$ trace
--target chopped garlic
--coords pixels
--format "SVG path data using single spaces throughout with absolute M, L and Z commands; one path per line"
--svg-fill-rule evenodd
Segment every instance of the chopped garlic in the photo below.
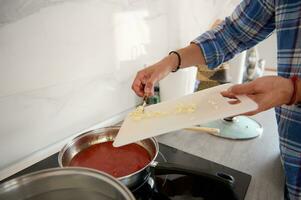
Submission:
M 175 111 L 166 112 L 160 111 L 144 111 L 144 110 L 143 106 L 139 106 L 132 112 L 129 115 L 133 120 L 138 121 L 145 119 L 161 117 L 174 114 L 187 114 L 195 112 L 197 108 L 197 105 L 195 104 L 180 104 L 176 106 Z
M 135 111 L 131 112 L 129 116 L 134 120 L 137 121 L 144 119 L 156 117 L 159 117 L 164 116 L 168 114 L 167 112 L 153 111 L 155 112 L 144 112 L 144 108 L 142 106 L 138 106 Z
M 180 105 L 177 105 L 176 109 L 176 113 L 178 114 L 185 113 L 190 113 L 195 112 L 197 107 L 196 104 L 190 104 L 186 105 L 182 104 L 178 104 Z

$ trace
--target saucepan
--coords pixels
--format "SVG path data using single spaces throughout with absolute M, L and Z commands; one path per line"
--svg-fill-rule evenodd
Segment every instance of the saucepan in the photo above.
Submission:
M 151 174 L 158 175 L 164 175 L 173 174 L 186 175 L 198 177 L 202 177 L 202 180 L 207 182 L 215 187 L 220 189 L 227 193 L 229 197 L 234 197 L 231 199 L 236 199 L 236 196 L 233 190 L 234 182 L 235 181 L 233 177 L 229 175 L 222 173 L 215 173 L 198 169 L 191 168 L 187 166 L 173 163 L 163 162 L 159 162 L 155 161 L 157 157 L 159 150 L 159 146 L 157 140 L 154 138 L 150 138 L 135 142 L 145 149 L 148 153 L 151 159 L 147 165 L 133 173 L 120 177 L 116 178 L 133 191 L 140 186 L 145 182 L 146 182 Z M 114 141 L 115 138 L 120 128 L 119 126 L 113 126 L 99 129 L 87 132 L 75 138 L 65 145 L 59 153 L 58 160 L 60 167 L 66 167 L 70 166 L 71 160 L 80 152 L 93 145 L 110 141 Z
M 110 200 L 114 199 L 123 200 L 135 200 L 134 196 L 128 188 L 111 176 L 105 173 L 90 169 L 75 167 L 68 168 L 53 168 L 31 173 L 8 181 L 0 185 L 0 199 L 5 200 L 52 200 L 56 199 L 73 200 L 97 200 L 95 199 Z

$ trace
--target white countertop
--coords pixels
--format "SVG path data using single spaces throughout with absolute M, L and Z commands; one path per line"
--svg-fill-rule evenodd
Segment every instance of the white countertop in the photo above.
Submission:
M 252 178 L 245 200 L 274 200 L 283 199 L 284 178 L 280 160 L 278 136 L 277 128 L 274 110 L 270 110 L 251 117 L 261 123 L 264 129 L 263 134 L 259 137 L 249 140 L 228 140 L 204 133 L 184 130 L 174 132 L 157 137 L 160 142 L 184 151 L 204 158 L 238 170 L 250 174 Z

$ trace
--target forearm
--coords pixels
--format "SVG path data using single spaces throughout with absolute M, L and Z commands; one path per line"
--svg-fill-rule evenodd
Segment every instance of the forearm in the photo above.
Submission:
M 184 68 L 194 66 L 199 64 L 204 65 L 206 64 L 205 61 L 203 54 L 200 48 L 195 44 L 191 44 L 186 47 L 178 50 L 177 51 L 181 58 L 181 63 L 180 68 Z M 170 54 L 164 58 L 159 62 L 163 62 L 170 67 L 170 71 L 176 69 L 179 63 L 179 59 L 177 55 L 175 54 Z
M 301 80 L 299 79 L 297 83 L 297 93 L 296 96 L 297 94 L 296 99 L 296 103 L 301 103 Z
M 295 82 L 294 79 L 295 78 L 290 78 L 278 77 L 278 80 L 280 80 L 277 87 L 274 87 L 277 89 L 282 92 L 279 93 L 282 94 L 282 98 L 281 97 L 281 95 L 275 95 L 278 99 L 282 99 L 284 100 L 278 104 L 281 105 L 291 105 L 300 104 L 301 102 L 301 80 L 299 79 L 298 78 Z M 278 106 L 277 104 L 276 106 Z
M 301 102 L 301 80 L 297 78 L 296 82 L 295 80 L 294 82 L 294 78 L 282 78 L 286 80 L 287 80 L 288 83 L 285 87 L 285 84 L 282 85 L 282 87 L 284 87 L 289 91 L 290 91 L 288 95 L 287 96 L 288 99 L 287 102 L 284 103 L 287 105 L 293 105 L 300 104 Z
M 206 64 L 205 61 L 203 54 L 200 48 L 195 44 L 190 44 L 190 45 L 184 48 L 180 49 L 177 51 L 180 55 L 182 60 L 180 68 L 184 68 L 201 64 L 201 65 L 205 65 Z
M 274 18 L 274 0 L 243 0 L 235 10 L 232 15 L 228 17 L 217 27 L 204 33 L 194 40 L 194 43 L 199 45 L 204 55 L 208 67 L 212 68 L 216 67 L 232 58 L 237 54 L 247 49 L 252 47 L 269 36 L 275 27 Z

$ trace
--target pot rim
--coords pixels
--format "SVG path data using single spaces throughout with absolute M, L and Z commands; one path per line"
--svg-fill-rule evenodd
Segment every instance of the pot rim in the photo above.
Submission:
M 127 187 L 114 177 L 108 173 L 90 168 L 80 167 L 57 167 L 55 168 L 49 168 L 29 173 L 12 179 L 0 184 L 0 194 L 13 187 L 17 187 L 19 185 L 29 184 L 32 182 L 51 176 L 55 176 L 73 174 L 84 175 L 103 180 L 105 182 L 113 187 L 119 191 L 124 197 L 129 198 L 134 200 L 135 199 L 133 195 Z
M 64 166 L 62 163 L 63 157 L 65 153 L 68 149 L 70 147 L 75 143 L 84 137 L 91 134 L 101 134 L 105 132 L 106 130 L 115 129 L 120 129 L 120 126 L 107 126 L 109 127 L 104 127 L 97 129 L 88 131 L 81 134 L 74 138 L 66 144 L 63 147 L 60 151 L 58 157 L 58 162 L 60 167 L 63 168 L 70 167 L 68 166 Z M 155 163 L 156 163 L 155 160 L 157 157 L 159 151 L 159 147 L 158 142 L 154 137 L 153 137 L 142 140 L 142 141 L 146 140 L 150 140 L 154 145 L 155 151 L 154 157 L 153 155 L 152 158 L 149 163 L 142 168 L 130 174 L 124 176 L 118 177 L 113 177 L 119 180 L 121 180 L 129 178 L 137 174 L 138 174 L 149 167 Z M 99 170 L 93 169 L 97 171 L 104 172 Z M 136 141 L 134 144 L 138 144 L 139 145 Z M 142 147 L 146 150 L 144 146 L 142 146 Z M 88 169 L 92 169 L 94 168 L 90 168 Z M 114 137 L 113 140 L 111 141 L 114 141 Z

